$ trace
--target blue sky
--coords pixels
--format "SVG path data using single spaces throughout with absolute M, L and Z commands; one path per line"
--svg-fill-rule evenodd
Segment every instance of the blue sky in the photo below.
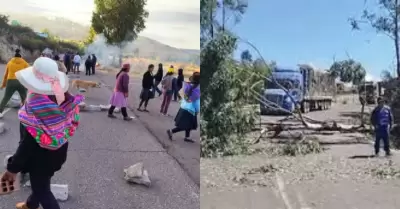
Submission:
M 277 61 L 278 65 L 291 66 L 295 66 L 299 63 L 311 63 L 318 68 L 329 68 L 333 61 L 334 55 L 337 60 L 348 58 L 347 52 L 354 59 L 362 63 L 368 73 L 368 79 L 379 79 L 382 69 L 393 70 L 394 51 L 392 45 L 392 41 L 384 35 L 377 35 L 374 30 L 367 26 L 363 27 L 363 31 L 352 31 L 348 19 L 350 17 L 359 16 L 365 6 L 363 0 L 282 0 L 278 1 L 274 0 L 251 0 L 249 3 L 249 8 L 239 24 L 229 27 L 239 36 L 257 46 L 264 58 L 268 60 L 273 60 Z M 240 44 L 239 50 L 249 49 L 250 52 L 255 52 L 247 46 Z M 376 5 L 371 3 L 368 7 Z M 253 54 L 253 58 L 258 57 Z

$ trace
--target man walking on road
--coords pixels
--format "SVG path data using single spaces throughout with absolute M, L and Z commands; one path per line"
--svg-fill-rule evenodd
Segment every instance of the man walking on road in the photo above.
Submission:
M 94 53 L 93 55 L 92 53 L 92 72 L 91 72 L 94 76 L 95 74 L 95 70 L 97 62 L 97 58 Z
M 375 133 L 375 153 L 377 157 L 379 154 L 380 144 L 380 140 L 383 140 L 384 145 L 384 149 L 386 153 L 386 157 L 391 155 L 389 145 L 389 133 L 392 127 L 394 121 L 393 120 L 393 115 L 391 110 L 389 106 L 385 105 L 385 100 L 384 102 L 383 98 L 379 97 L 377 101 L 378 102 L 378 106 L 372 111 L 371 118 L 371 124 L 373 125 Z
M 73 58 L 73 70 L 74 74 L 77 73 L 79 73 L 80 72 L 79 67 L 80 69 L 81 58 L 79 54 L 77 52 L 76 54 Z

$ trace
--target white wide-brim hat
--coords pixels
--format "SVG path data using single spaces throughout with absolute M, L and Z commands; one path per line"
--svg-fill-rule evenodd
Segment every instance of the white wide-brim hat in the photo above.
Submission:
M 53 60 L 49 58 L 45 57 L 41 57 L 36 59 L 32 66 L 22 70 L 16 72 L 16 77 L 24 87 L 31 91 L 35 93 L 47 95 L 53 95 L 55 94 L 53 90 L 50 82 L 46 81 L 39 76 L 44 75 L 50 77 L 54 79 L 58 79 L 63 93 L 67 92 L 69 87 L 69 80 L 66 74 L 62 72 L 58 71 L 58 67 L 57 63 Z

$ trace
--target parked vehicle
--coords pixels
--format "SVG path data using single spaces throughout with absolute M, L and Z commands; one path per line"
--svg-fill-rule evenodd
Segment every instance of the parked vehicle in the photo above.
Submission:
M 271 77 L 265 81 L 265 88 L 262 93 L 264 101 L 260 105 L 261 114 L 267 114 L 276 113 L 281 114 L 285 112 L 291 112 L 295 109 L 296 105 L 300 105 L 302 112 L 306 113 L 310 111 L 323 110 L 329 109 L 331 106 L 333 97 L 336 92 L 336 88 L 335 79 L 327 72 L 315 70 L 310 65 L 300 65 L 296 68 L 290 69 L 277 67 L 272 70 Z M 269 107 L 263 103 L 268 101 L 277 104 L 278 106 L 286 111 L 279 110 Z M 279 84 L 284 87 L 288 92 L 288 94 L 278 85 Z M 277 82 L 271 81 L 271 79 Z

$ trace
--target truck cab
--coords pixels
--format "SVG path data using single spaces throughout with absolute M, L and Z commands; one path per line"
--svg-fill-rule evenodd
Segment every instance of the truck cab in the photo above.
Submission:
M 276 104 L 281 108 L 291 112 L 295 109 L 295 105 L 301 101 L 303 97 L 303 88 L 304 84 L 302 71 L 298 68 L 278 68 L 273 69 L 270 79 L 273 79 L 287 90 L 289 91 L 289 95 L 274 82 L 268 79 L 265 82 L 265 89 L 262 93 L 263 97 L 263 101 L 260 106 L 261 114 L 277 113 L 281 114 L 285 112 L 276 108 L 269 107 L 262 103 L 267 102 L 271 102 Z M 290 98 L 292 96 L 293 100 Z
M 368 82 L 364 82 L 358 86 L 359 97 L 361 105 L 362 104 L 375 104 L 377 99 L 378 94 L 377 90 L 378 90 L 377 86 L 374 82 L 370 81 Z

